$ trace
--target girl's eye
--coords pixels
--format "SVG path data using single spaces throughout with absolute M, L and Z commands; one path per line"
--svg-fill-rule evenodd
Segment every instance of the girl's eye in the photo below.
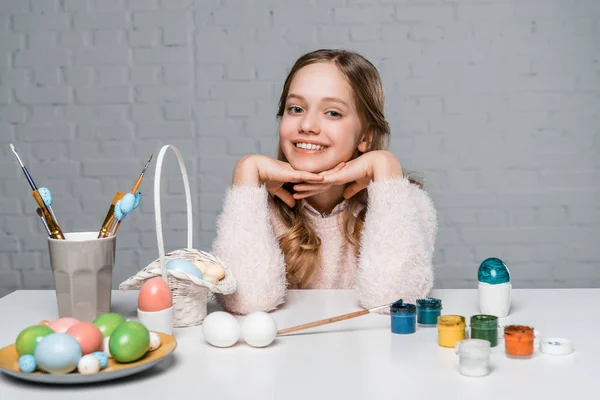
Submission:
M 327 114 L 332 117 L 338 118 L 341 117 L 341 114 L 335 111 L 328 111 Z
M 292 107 L 288 107 L 288 111 L 293 114 L 302 112 L 302 109 L 300 107 L 296 106 L 290 106 Z

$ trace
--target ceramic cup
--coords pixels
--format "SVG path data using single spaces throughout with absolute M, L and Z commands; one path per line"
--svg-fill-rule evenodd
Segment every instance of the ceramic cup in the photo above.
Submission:
M 508 316 L 511 302 L 511 290 L 512 286 L 510 282 L 499 284 L 490 284 L 479 282 L 478 285 L 478 289 L 480 312 L 483 314 L 493 315 L 499 318 L 502 318 Z
M 152 312 L 148 312 L 142 311 L 138 308 L 137 313 L 139 322 L 146 326 L 149 331 L 158 332 L 170 335 L 172 335 L 173 325 L 173 305 L 169 308 L 164 310 Z
M 111 302 L 112 276 L 115 259 L 116 236 L 97 239 L 98 232 L 73 232 L 64 234 L 65 240 L 48 238 L 49 255 L 55 286 L 59 317 L 72 317 L 84 322 L 91 322 L 100 315 L 110 311 Z

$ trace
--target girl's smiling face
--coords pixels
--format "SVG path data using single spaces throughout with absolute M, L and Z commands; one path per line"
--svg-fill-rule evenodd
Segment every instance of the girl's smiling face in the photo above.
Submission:
M 331 169 L 343 161 L 349 161 L 358 149 L 362 152 L 366 151 L 366 143 L 363 139 L 361 122 L 355 104 L 352 90 L 346 78 L 335 64 L 328 62 L 318 62 L 306 66 L 298 70 L 291 83 L 285 105 L 285 111 L 280 122 L 279 133 L 281 149 L 287 160 L 294 169 L 317 173 Z

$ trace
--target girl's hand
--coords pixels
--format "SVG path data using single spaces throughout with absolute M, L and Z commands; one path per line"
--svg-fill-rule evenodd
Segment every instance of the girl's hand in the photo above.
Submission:
M 235 165 L 232 184 L 264 184 L 268 192 L 273 195 L 278 197 L 290 207 L 294 207 L 296 200 L 288 191 L 283 188 L 283 185 L 288 182 L 298 182 L 317 183 L 323 181 L 325 176 L 304 171 L 298 171 L 292 168 L 290 164 L 262 155 L 251 155 L 243 158 Z
M 293 186 L 297 193 L 294 196 L 295 200 L 310 196 L 325 190 L 332 186 L 348 184 L 343 193 L 344 198 L 350 198 L 366 188 L 371 181 L 376 181 L 393 177 L 402 177 L 403 175 L 400 164 L 393 154 L 387 151 L 371 151 L 364 154 L 353 160 L 347 162 L 343 168 L 327 173 L 322 174 L 324 178 L 322 182 L 301 184 Z

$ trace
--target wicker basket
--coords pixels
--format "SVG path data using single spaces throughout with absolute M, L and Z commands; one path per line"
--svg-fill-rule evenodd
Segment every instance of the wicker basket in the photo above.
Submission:
M 206 316 L 209 297 L 212 293 L 231 294 L 237 290 L 237 282 L 226 265 L 213 255 L 193 248 L 193 231 L 192 224 L 193 218 L 189 182 L 183 158 L 179 150 L 171 145 L 165 145 L 161 149 L 157 158 L 154 186 L 154 199 L 157 241 L 159 253 L 159 258 L 149 264 L 135 275 L 124 281 L 119 285 L 119 289 L 124 290 L 140 289 L 147 280 L 161 275 L 168 284 L 173 294 L 173 319 L 174 327 L 182 327 L 200 325 Z M 162 228 L 160 204 L 160 184 L 162 164 L 165 153 L 170 147 L 177 156 L 184 184 L 187 207 L 187 247 L 175 250 L 165 254 L 162 232 Z M 191 261 L 199 260 L 207 265 L 214 264 L 220 264 L 225 270 L 225 276 L 216 283 L 193 276 L 189 276 L 183 272 L 166 270 L 166 259 L 182 258 Z

